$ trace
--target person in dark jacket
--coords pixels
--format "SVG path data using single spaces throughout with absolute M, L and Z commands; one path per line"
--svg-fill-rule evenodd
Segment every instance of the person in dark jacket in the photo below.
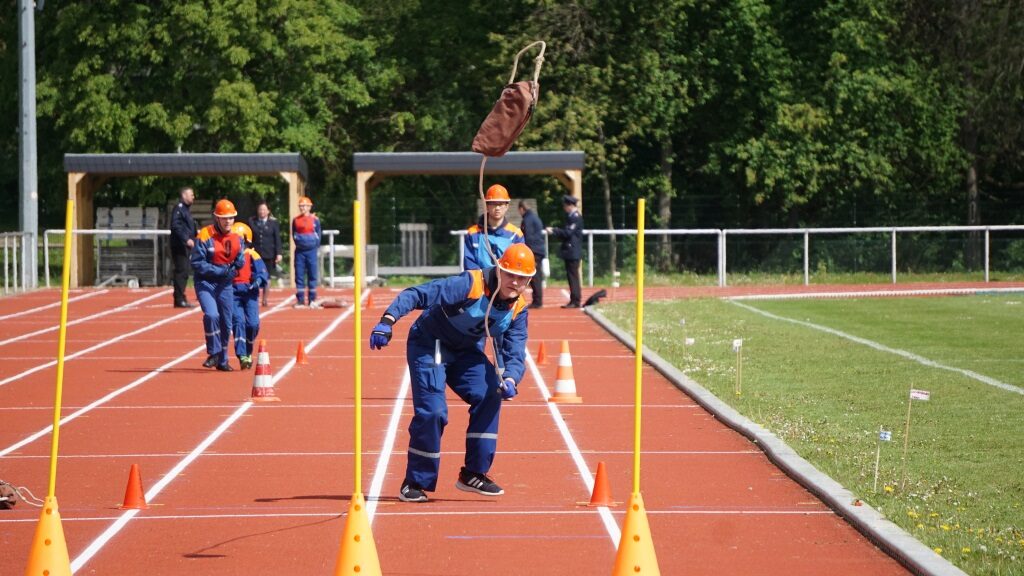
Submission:
M 545 227 L 537 214 L 528 208 L 525 202 L 521 200 L 518 205 L 518 209 L 522 218 L 521 229 L 524 235 L 526 245 L 530 248 L 539 263 L 546 257 Z M 539 273 L 531 277 L 532 301 L 529 308 L 541 308 L 543 304 L 543 275 Z
M 570 295 L 570 301 L 561 308 L 579 308 L 581 304 L 581 290 L 580 265 L 582 253 L 583 219 L 577 208 L 578 198 L 566 194 L 563 198 L 563 207 L 566 213 L 566 225 L 562 228 L 547 227 L 548 233 L 562 240 L 559 253 L 565 264 Z
M 278 220 L 272 216 L 266 201 L 262 199 L 257 206 L 257 214 L 249 219 L 249 226 L 252 232 L 252 239 L 253 247 L 265 264 L 271 277 L 278 277 L 277 271 L 283 256 L 280 228 Z M 262 295 L 262 306 L 268 306 L 269 281 L 263 286 Z
M 189 210 L 194 201 L 194 190 L 190 187 L 184 187 L 179 192 L 179 202 L 172 211 L 170 219 L 170 246 L 173 268 L 173 300 L 175 308 L 193 308 L 194 304 L 187 302 L 185 291 L 191 269 L 190 254 L 195 242 L 195 238 L 197 234 L 197 225 Z

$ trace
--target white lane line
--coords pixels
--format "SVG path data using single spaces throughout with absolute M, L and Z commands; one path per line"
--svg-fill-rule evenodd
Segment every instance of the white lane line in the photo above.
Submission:
M 561 414 L 557 404 L 546 401 L 550 396 L 549 390 L 531 354 L 526 350 L 525 358 L 530 369 L 546 403 L 554 423 L 559 430 L 586 487 L 588 493 L 592 493 L 594 481 L 579 449 Z M 597 507 L 596 509 L 613 543 L 617 547 L 621 537 L 621 532 L 608 507 Z
M 247 400 L 240 405 L 237 410 L 219 425 L 213 432 L 157 482 L 145 495 L 146 502 L 152 502 L 166 486 L 175 479 L 199 456 L 253 405 L 253 401 Z M 138 514 L 139 510 L 128 510 L 106 530 L 95 539 L 71 564 L 72 574 L 81 568 L 133 518 Z M 306 346 L 306 351 L 310 352 L 331 332 L 343 321 L 354 312 L 354 308 L 351 305 Z M 271 386 L 273 386 L 297 364 L 294 357 L 272 378 Z M 287 300 L 278 305 L 275 310 L 284 304 Z
M 402 511 L 382 512 L 377 515 L 384 517 L 430 517 L 463 516 L 564 516 L 591 515 L 592 511 L 584 510 L 432 510 L 427 507 L 420 508 L 428 508 L 421 511 Z M 340 511 L 330 512 L 294 512 L 238 514 L 215 514 L 148 515 L 136 518 L 137 521 L 162 521 L 238 519 L 311 518 L 336 518 L 344 514 Z M 717 509 L 695 510 L 659 510 L 645 509 L 648 515 L 685 515 L 689 516 L 710 515 L 735 516 L 802 516 L 819 515 L 834 516 L 835 512 L 829 509 L 804 510 L 800 509 Z M 62 515 L 61 522 L 92 522 L 121 519 L 115 516 L 73 517 Z M 13 519 L 0 519 L 0 524 L 37 523 L 38 517 Z M 488 536 L 484 535 L 473 538 L 499 538 L 502 536 Z M 72 572 L 81 567 L 72 563 Z M 619 511 L 618 515 L 626 512 Z
M 56 302 L 33 308 L 23 311 L 0 316 L 0 320 L 5 320 L 31 314 L 48 309 L 61 306 L 61 303 L 59 297 L 57 302 Z M 69 303 L 93 297 L 102 294 L 106 293 L 110 290 L 105 289 L 97 291 L 90 292 L 67 299 Z
M 729 301 L 735 305 L 768 318 L 799 325 L 830 334 L 861 344 L 880 351 L 890 353 L 930 367 L 954 372 L 986 384 L 1011 392 L 1024 395 L 1024 388 L 1002 382 L 993 378 L 968 370 L 939 363 L 908 351 L 889 347 L 879 343 L 838 330 L 809 322 L 797 320 L 776 315 L 736 301 Z
M 68 322 L 66 326 L 71 326 L 134 308 L 145 302 L 165 295 L 173 291 L 171 290 L 166 290 L 127 304 Z M 0 340 L 0 346 L 20 341 L 36 336 L 50 332 L 56 331 L 60 328 L 60 324 L 56 325 L 4 340 Z
M 105 347 L 138 334 L 157 328 L 165 324 L 172 322 L 190 314 L 195 313 L 201 309 L 197 307 L 170 317 L 147 326 L 108 340 L 77 352 L 70 355 L 65 356 L 65 362 L 73 360 L 88 353 Z M 11 376 L 0 381 L 0 387 L 42 370 L 57 365 L 56 359 L 39 365 L 15 375 Z M 194 354 L 194 351 L 188 354 Z
M 353 451 L 320 451 L 312 452 L 290 451 L 288 452 L 247 452 L 239 453 L 217 452 L 205 452 L 203 458 L 216 458 L 281 457 L 288 458 L 353 456 Z M 653 451 L 644 450 L 644 456 L 684 456 L 759 455 L 764 453 L 758 450 L 728 451 Z M 181 456 L 182 452 L 167 453 L 97 454 L 60 455 L 60 459 L 102 459 L 125 458 L 168 458 Z M 371 495 L 376 496 L 380 494 L 379 486 L 383 483 L 376 481 L 379 474 L 383 479 L 382 467 L 386 473 L 387 459 L 392 455 L 406 454 L 406 450 L 394 449 L 394 433 L 391 438 L 385 438 L 384 457 L 378 465 L 371 487 Z M 568 453 L 566 450 L 503 450 L 502 454 L 508 455 L 553 456 L 561 457 Z M 614 451 L 581 451 L 581 453 L 607 455 L 632 455 L 632 451 L 618 450 Z M 48 459 L 50 455 L 39 454 L 35 455 L 8 455 L 7 460 L 22 459 Z M 455 456 L 464 455 L 464 451 L 442 451 L 441 454 Z M 381 451 L 363 451 L 364 455 L 380 455 Z M 394 424 L 394 428 L 388 428 L 397 432 L 397 422 L 393 419 L 389 426 Z M 371 510 L 369 503 L 366 509 Z
M 387 432 L 381 448 L 381 454 L 374 472 L 367 498 L 366 507 L 370 524 L 372 524 L 388 467 L 390 457 L 394 452 L 394 447 L 405 400 L 410 390 L 411 376 L 406 366 L 401 382 L 398 395 L 395 401 L 387 427 Z
M 137 387 L 200 352 L 205 350 L 205 344 L 197 347 L 173 360 L 168 362 L 136 380 L 116 390 L 62 418 L 58 424 L 63 426 L 84 414 Z M 0 451 L 0 458 L 36 440 L 49 434 L 53 428 L 52 424 L 43 429 Z M 266 317 L 282 309 L 285 303 L 283 302 L 270 310 L 260 315 Z M 175 319 L 185 314 L 189 314 L 199 309 L 198 307 L 171 318 Z

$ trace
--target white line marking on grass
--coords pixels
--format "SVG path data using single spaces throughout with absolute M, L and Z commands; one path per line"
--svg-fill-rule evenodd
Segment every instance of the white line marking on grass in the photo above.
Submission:
M 813 299 L 818 298 L 827 299 L 873 297 L 912 296 L 954 295 L 979 295 L 991 293 L 999 293 L 1004 294 L 1024 292 L 1024 288 L 941 288 L 933 289 L 882 290 L 847 292 L 839 291 L 778 294 L 744 295 L 725 298 L 727 300 L 778 300 L 801 299 Z
M 59 307 L 61 304 L 60 299 L 56 302 L 40 306 L 23 311 L 0 316 L 0 320 L 5 320 L 31 314 L 55 307 Z M 108 290 L 104 289 L 98 291 L 90 292 L 68 299 L 68 303 L 89 298 L 108 292 Z
M 587 489 L 587 493 L 592 493 L 594 481 L 580 450 L 566 424 L 556 403 L 547 402 L 550 392 L 531 354 L 526 350 L 525 358 L 530 369 L 546 403 L 550 414 L 564 441 Z M 613 546 L 618 546 L 621 536 L 621 532 L 608 507 L 601 507 L 596 508 L 607 531 L 613 542 Z
M 735 305 L 766 317 L 803 326 L 841 337 L 877 350 L 897 355 L 929 367 L 951 371 L 986 384 L 1011 392 L 1024 395 L 1024 388 L 1002 382 L 993 378 L 968 370 L 942 364 L 911 352 L 886 346 L 882 344 L 835 329 L 809 322 L 797 320 L 776 315 L 739 302 L 729 300 Z
M 58 424 L 63 426 L 84 414 L 137 387 L 200 352 L 205 350 L 205 344 L 197 347 L 173 360 L 168 362 L 136 380 L 116 390 L 62 418 Z M 53 426 L 51 425 L 0 451 L 0 458 L 50 433 Z M 282 309 L 285 303 L 282 303 L 272 309 L 262 314 L 260 318 L 268 316 Z M 200 308 L 197 307 L 167 320 L 172 320 L 194 312 Z M 89 350 L 85 350 L 77 354 L 85 353 Z M 7 382 L 0 382 L 1 385 Z
M 131 332 L 105 341 L 70 355 L 65 356 L 65 363 L 81 356 L 141 333 L 154 329 L 167 323 L 172 322 L 185 316 L 200 311 L 197 307 Z M 56 365 L 58 360 L 54 360 L 37 366 L 10 377 L 0 380 L 0 387 L 39 371 Z M 194 351 L 188 354 L 194 354 Z
M 394 453 L 394 447 L 397 435 L 398 427 L 406 397 L 410 390 L 411 378 L 408 368 L 406 368 L 402 378 L 398 395 L 395 401 L 387 427 L 387 432 L 381 450 L 381 455 L 376 466 L 367 498 L 366 508 L 371 526 L 373 521 L 379 498 L 383 488 L 383 484 L 391 454 Z
M 145 298 L 111 309 L 68 322 L 66 326 L 71 326 L 123 311 L 131 309 L 149 300 L 163 296 L 173 291 L 167 290 L 149 296 Z M 22 335 L 10 338 L 0 341 L 1 346 L 27 339 L 35 336 L 58 330 L 60 326 L 59 324 Z
M 161 491 L 175 479 L 199 456 L 254 404 L 250 399 L 240 405 L 237 410 L 219 425 L 213 432 L 157 482 L 145 495 L 146 502 L 152 502 Z M 87 562 L 137 514 L 140 510 L 128 510 L 85 549 L 70 565 L 73 574 Z M 331 332 L 343 321 L 354 312 L 354 308 L 351 305 L 306 346 L 307 353 L 311 351 Z M 271 385 L 272 387 L 289 372 L 297 364 L 294 357 L 272 378 Z M 284 305 L 288 300 L 276 306 L 275 310 Z

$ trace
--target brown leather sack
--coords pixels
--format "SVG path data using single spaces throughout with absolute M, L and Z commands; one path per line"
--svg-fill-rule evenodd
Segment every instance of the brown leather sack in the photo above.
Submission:
M 472 143 L 472 150 L 490 157 L 500 157 L 510 150 L 516 139 L 525 127 L 533 112 L 536 100 L 537 84 L 531 81 L 521 81 L 505 86 L 500 97 L 482 124 Z
M 546 46 L 544 42 L 533 42 L 516 55 L 509 83 L 503 89 L 501 95 L 481 125 L 472 143 L 472 150 L 489 157 L 499 157 L 509 151 L 528 122 L 536 104 L 539 91 L 538 79 Z M 527 50 L 536 45 L 541 45 L 541 52 L 535 61 L 534 77 L 532 81 L 515 82 L 519 57 Z

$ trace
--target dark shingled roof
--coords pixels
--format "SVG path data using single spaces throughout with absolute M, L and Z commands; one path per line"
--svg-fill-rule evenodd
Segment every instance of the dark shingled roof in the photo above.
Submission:
M 410 152 L 408 153 L 355 153 L 353 157 L 353 167 L 356 172 L 374 172 L 380 175 L 421 174 L 479 174 L 481 154 L 470 152 Z M 512 152 L 500 157 L 488 158 L 485 170 L 487 174 L 522 174 L 555 173 L 567 170 L 582 170 L 584 166 L 584 151 L 554 151 L 552 152 Z
M 247 175 L 279 176 L 281 172 L 298 172 L 303 180 L 308 180 L 308 167 L 304 158 L 297 153 L 182 153 L 178 154 L 64 154 L 64 168 L 67 173 L 88 173 L 96 175 L 119 176 L 239 176 Z

